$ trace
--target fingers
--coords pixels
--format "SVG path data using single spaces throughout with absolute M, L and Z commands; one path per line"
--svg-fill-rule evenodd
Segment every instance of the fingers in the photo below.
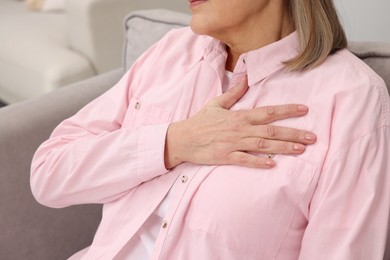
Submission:
M 244 95 L 247 91 L 249 87 L 248 86 L 247 78 L 245 75 L 244 78 L 235 86 L 223 94 L 218 97 L 214 98 L 209 104 L 212 105 L 219 106 L 223 108 L 228 109 L 234 105 L 240 98 L 244 96 Z
M 277 154 L 299 154 L 303 153 L 308 145 L 315 143 L 317 138 L 316 135 L 310 132 L 302 130 L 285 127 L 274 126 L 270 125 L 263 125 L 259 126 L 253 126 L 246 129 L 246 136 L 242 137 L 239 141 L 235 143 L 234 149 L 238 151 L 260 153 L 266 154 L 270 153 Z
M 286 105 L 266 106 L 252 109 L 247 111 L 247 119 L 253 124 L 267 124 L 278 120 L 285 119 L 293 117 L 299 117 L 307 114 L 308 110 L 306 106 L 298 104 L 288 104 Z
M 277 140 L 272 140 L 260 138 L 245 138 L 241 143 L 237 145 L 239 150 L 249 152 L 269 154 L 269 153 L 278 154 L 300 154 L 304 152 L 306 147 L 305 145 L 298 143 L 281 141 Z
M 275 140 L 279 140 L 286 141 L 303 144 L 312 144 L 316 142 L 317 136 L 313 133 L 308 131 L 297 129 L 272 125 L 258 125 L 256 126 L 251 126 L 245 129 L 247 137 L 259 137 L 264 139 Z
M 276 165 L 275 161 L 265 156 L 260 156 L 251 154 L 251 152 L 255 153 L 268 154 L 302 154 L 305 150 L 306 146 L 300 143 L 288 142 L 284 141 L 274 140 L 259 138 L 246 138 L 237 145 L 237 151 L 233 152 L 229 155 L 228 160 L 229 164 L 250 167 L 267 169 L 272 168 Z
M 265 157 L 257 156 L 248 153 L 237 151 L 231 153 L 228 158 L 228 164 L 234 165 L 238 165 L 243 166 L 255 168 L 261 168 L 268 169 L 274 167 L 277 163 L 273 160 Z

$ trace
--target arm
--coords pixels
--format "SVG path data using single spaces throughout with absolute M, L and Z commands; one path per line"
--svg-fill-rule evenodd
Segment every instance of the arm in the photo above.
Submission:
M 164 148 L 165 134 L 168 124 L 162 124 L 150 126 L 130 127 L 122 127 L 130 100 L 139 83 L 140 77 L 147 74 L 163 48 L 157 43 L 136 61 L 132 67 L 113 88 L 83 108 L 74 116 L 64 121 L 55 129 L 50 138 L 41 145 L 36 152 L 32 161 L 30 182 L 33 194 L 40 203 L 52 207 L 64 207 L 77 204 L 94 203 L 107 203 L 115 200 L 142 182 L 167 172 L 164 166 Z M 152 164 L 145 162 L 151 158 L 155 158 Z M 163 38 L 160 42 L 164 45 Z
M 73 117 L 66 120 L 57 127 L 49 140 L 42 144 L 36 153 L 32 163 L 31 182 L 32 191 L 38 201 L 52 207 L 62 207 L 75 204 L 112 202 L 142 183 L 168 172 L 164 164 L 166 155 L 165 146 L 168 124 L 165 120 L 149 122 L 147 126 L 141 124 L 134 126 L 131 117 L 126 117 L 129 107 L 131 98 L 146 90 L 141 88 L 152 88 L 154 84 L 144 85 L 140 84 L 144 78 L 150 76 L 150 72 L 156 69 L 156 63 L 166 56 L 167 47 L 172 41 L 168 35 L 144 54 L 114 88 L 88 105 Z M 249 88 L 243 83 L 232 93 L 228 92 L 210 102 L 206 113 L 201 113 L 191 119 L 182 121 L 179 135 L 170 140 L 187 140 L 171 146 L 168 139 L 169 156 L 175 160 L 165 160 L 170 163 L 167 167 L 173 167 L 185 161 L 200 164 L 224 164 L 228 162 L 229 157 L 217 158 L 208 155 L 193 159 L 196 154 L 204 155 L 203 151 L 216 151 L 215 147 L 221 147 L 220 143 L 228 143 L 226 155 L 233 154 L 235 160 L 242 164 L 247 164 L 247 151 L 273 153 L 300 153 L 304 151 L 305 145 L 316 141 L 300 140 L 307 132 L 263 125 L 282 118 L 301 116 L 307 113 L 307 108 L 300 110 L 294 105 L 253 109 L 249 111 L 229 111 L 228 107 L 235 103 Z M 219 138 L 224 135 L 230 137 L 234 135 L 239 142 Z M 197 145 L 198 139 L 207 140 L 206 145 Z M 191 129 L 199 129 L 200 134 L 190 135 Z M 220 131 L 230 124 L 230 128 L 222 135 Z M 177 154 L 187 154 L 186 158 L 180 158 Z M 258 164 L 264 165 L 265 159 L 260 159 Z M 294 142 L 300 143 L 297 150 Z M 201 129 L 207 130 L 203 136 Z M 184 144 L 188 149 L 180 149 Z M 161 68 L 170 68 L 161 64 Z M 227 100 L 227 105 L 220 104 Z M 214 123 L 218 118 L 218 124 Z M 246 128 L 241 122 L 246 124 Z
M 64 207 L 72 204 L 95 203 L 105 203 L 117 199 L 124 193 L 147 179 L 155 177 L 166 172 L 163 156 L 164 143 L 167 124 L 140 127 L 136 128 L 122 128 L 121 125 L 128 106 L 128 82 L 132 77 L 131 72 L 123 77 L 119 83 L 105 94 L 88 105 L 74 116 L 61 123 L 52 134 L 50 139 L 40 146 L 34 157 L 32 165 L 31 185 L 34 196 L 43 204 L 54 207 Z M 151 162 L 150 157 L 156 158 Z
M 385 253 L 389 224 L 390 202 L 390 116 L 389 112 L 390 106 L 385 84 L 381 79 L 370 71 L 364 70 L 364 77 L 356 77 L 356 81 L 348 79 L 352 87 L 348 90 L 336 94 L 333 107 L 333 122 L 330 135 L 331 139 L 327 158 L 324 163 L 320 177 L 309 208 L 308 224 L 303 238 L 300 256 L 300 260 L 318 259 L 367 260 L 382 260 Z
M 334 154 L 327 165 L 329 165 L 323 172 L 310 207 L 309 223 L 305 233 L 299 260 L 322 259 L 364 260 L 366 259 L 379 260 L 383 259 L 387 238 L 390 207 L 390 164 L 389 160 L 390 148 L 389 144 L 390 136 L 390 126 L 384 126 L 362 137 Z
M 306 107 L 303 111 L 298 110 L 296 105 L 286 105 L 243 111 L 232 111 L 220 106 L 219 102 L 228 102 L 232 106 L 246 91 L 247 85 L 242 83 L 232 92 L 228 92 L 212 101 L 205 108 L 209 113 L 203 113 L 181 122 L 187 127 L 178 136 L 171 138 L 171 142 L 166 137 L 169 123 L 158 124 L 136 127 L 127 127 L 122 125 L 129 105 L 130 90 L 128 86 L 137 81 L 131 73 L 143 73 L 136 66 L 112 89 L 88 105 L 73 117 L 66 120 L 57 127 L 48 141 L 41 145 L 34 157 L 32 166 L 31 183 L 33 194 L 40 203 L 53 207 L 61 207 L 74 204 L 93 203 L 106 203 L 119 198 L 124 194 L 141 183 L 152 179 L 167 172 L 165 165 L 170 168 L 186 161 L 198 164 L 239 164 L 247 166 L 269 168 L 273 166 L 267 164 L 268 159 L 240 151 L 262 152 L 303 153 L 305 145 L 293 142 L 312 143 L 314 141 L 300 140 L 308 132 L 282 128 L 272 127 L 273 131 L 268 130 L 271 126 L 262 125 L 279 119 L 304 115 L 307 111 Z M 212 140 L 200 145 L 199 140 Z M 180 155 L 186 155 L 185 159 L 176 159 Z M 237 125 L 244 130 L 238 131 Z

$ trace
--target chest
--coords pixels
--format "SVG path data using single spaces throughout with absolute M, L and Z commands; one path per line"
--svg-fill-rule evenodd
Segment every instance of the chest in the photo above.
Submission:
M 324 133 L 318 144 L 314 147 L 308 148 L 305 154 L 301 156 L 276 155 L 277 167 L 270 170 L 265 170 L 226 165 L 216 167 L 202 166 L 181 166 L 179 172 L 192 180 L 182 184 L 178 178 L 178 190 L 173 185 L 173 192 L 172 212 L 176 212 L 176 208 L 181 208 L 172 218 L 186 225 L 191 232 L 202 233 L 215 243 L 239 250 L 246 250 L 258 255 L 268 251 L 267 247 L 270 243 L 279 248 L 287 236 L 289 241 L 301 241 L 307 222 L 309 204 L 319 176 L 319 163 L 325 155 L 327 145 Z M 182 75 L 174 75 L 166 81 L 155 81 L 153 88 L 141 88 L 132 95 L 123 125 L 127 127 L 137 127 L 186 119 L 199 111 L 210 100 L 222 93 L 223 75 L 209 68 L 200 67 Z M 244 97 L 232 107 L 233 110 L 254 108 L 259 106 L 298 103 L 306 104 L 313 102 L 308 94 L 302 95 L 291 93 L 293 84 L 272 78 L 268 78 L 251 87 Z M 305 129 L 315 131 L 318 121 L 315 113 L 309 116 L 280 121 L 278 125 Z M 320 105 L 314 104 L 314 111 Z M 303 89 L 295 88 L 298 93 Z M 276 252 L 269 252 L 270 256 Z
M 264 170 L 225 165 L 219 166 L 203 166 L 184 163 L 173 170 L 172 174 L 178 176 L 169 192 L 169 205 L 164 218 L 170 228 L 159 235 L 159 239 L 163 239 L 166 234 L 169 239 L 175 241 L 198 243 L 202 241 L 207 244 L 207 251 L 212 251 L 218 248 L 228 248 L 231 255 L 238 255 L 242 252 L 251 259 L 270 259 L 277 255 L 279 247 L 292 252 L 299 252 L 300 242 L 307 224 L 308 214 L 308 208 L 318 175 L 317 168 L 296 158 L 279 156 L 280 166 L 272 170 Z M 152 193 L 149 183 L 145 183 L 144 191 L 148 194 Z M 175 249 L 179 250 L 187 247 L 183 245 Z M 158 184 L 158 179 L 153 181 Z M 230 259 L 241 259 L 239 258 L 226 258 Z

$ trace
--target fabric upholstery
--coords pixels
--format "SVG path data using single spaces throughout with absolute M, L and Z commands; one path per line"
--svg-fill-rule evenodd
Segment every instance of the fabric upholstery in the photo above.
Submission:
M 29 186 L 29 167 L 34 152 L 40 143 L 46 139 L 57 124 L 77 111 L 87 103 L 111 87 L 118 81 L 124 70 L 117 70 L 58 90 L 36 99 L 0 109 L 0 237 L 0 259 L 25 259 L 38 260 L 65 259 L 73 253 L 90 244 L 92 238 L 100 219 L 100 206 L 92 205 L 79 206 L 62 209 L 50 209 L 37 204 L 32 196 Z M 161 10 L 157 11 L 152 10 L 147 12 L 131 13 L 126 21 L 126 51 L 124 55 L 125 66 L 126 70 L 142 51 L 173 27 L 185 25 L 188 21 L 188 16 Z M 375 43 L 357 43 L 351 45 L 351 49 L 383 77 L 389 88 L 390 76 L 390 58 L 386 53 L 390 53 L 390 46 L 385 44 L 380 47 Z
M 138 57 L 150 46 L 172 29 L 188 25 L 190 20 L 190 15 L 182 13 L 174 12 L 167 10 L 157 10 L 141 11 L 130 13 L 125 20 L 126 38 L 124 53 L 124 66 L 127 71 L 135 60 Z
M 63 209 L 51 209 L 38 204 L 33 197 L 30 189 L 29 176 L 30 165 L 32 157 L 39 144 L 48 138 L 55 126 L 65 118 L 72 115 L 88 102 L 105 91 L 116 83 L 123 74 L 123 70 L 118 70 L 58 90 L 36 99 L 5 107 L 0 109 L 0 228 L 0 259 L 23 259 L 38 260 L 65 259 L 80 249 L 90 244 L 100 219 L 101 213 L 101 207 L 97 205 L 88 205 L 76 206 Z

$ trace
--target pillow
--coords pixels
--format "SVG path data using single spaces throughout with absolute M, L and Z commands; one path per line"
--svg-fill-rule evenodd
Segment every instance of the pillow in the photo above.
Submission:
M 63 11 L 65 8 L 65 1 L 67 0 L 26 0 L 26 4 L 31 10 L 40 11 Z
M 191 16 L 188 14 L 174 11 L 159 9 L 152 10 L 148 10 L 134 11 L 128 15 L 125 19 L 126 34 L 124 56 L 124 64 L 126 71 L 130 68 L 133 63 L 144 51 L 161 38 L 171 29 L 186 26 L 189 24 Z

